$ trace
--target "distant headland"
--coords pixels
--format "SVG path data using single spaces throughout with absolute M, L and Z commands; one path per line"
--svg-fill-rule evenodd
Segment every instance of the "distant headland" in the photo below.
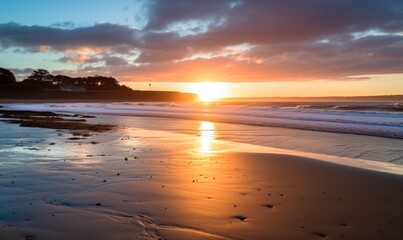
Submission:
M 124 85 L 120 85 L 118 81 L 112 77 L 99 76 L 77 77 L 72 77 L 64 75 L 53 75 L 44 69 L 39 69 L 35 70 L 24 80 L 17 82 L 13 73 L 9 70 L 4 68 L 0 68 L 0 99 L 11 99 L 56 100 L 88 100 L 95 101 L 99 100 L 126 101 L 156 101 L 161 102 L 168 101 L 172 102 L 185 101 L 192 101 L 198 98 L 197 94 L 168 91 L 146 91 L 134 90 Z

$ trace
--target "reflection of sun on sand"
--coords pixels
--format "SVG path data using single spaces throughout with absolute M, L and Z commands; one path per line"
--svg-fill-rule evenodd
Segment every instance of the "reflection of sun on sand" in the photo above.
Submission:
M 213 101 L 218 98 L 221 98 L 226 96 L 226 87 L 224 83 L 216 82 L 199 82 L 201 83 L 196 83 L 191 86 L 189 90 L 189 91 L 198 95 L 201 101 L 208 102 Z
M 159 119 L 108 116 L 108 122 L 121 124 L 118 128 L 73 141 L 67 141 L 71 134 L 31 128 L 22 129 L 17 125 L 0 122 L 1 136 L 14 136 L 6 141 L 14 145 L 24 140 L 24 147 L 51 150 L 39 153 L 47 154 L 43 161 L 38 160 L 39 151 L 20 153 L 12 147 L 0 151 L 0 205 L 7 206 L 0 209 L 0 239 L 100 239 L 104 240 L 121 239 L 208 239 L 212 240 L 243 239 L 265 240 L 272 239 L 400 239 L 403 195 L 402 191 L 403 179 L 401 175 L 384 173 L 346 166 L 299 156 L 294 152 L 266 152 L 262 147 L 221 140 L 222 125 L 205 121 L 199 122 L 178 119 L 164 120 L 164 124 L 177 123 L 184 129 L 198 130 L 199 136 L 175 132 L 176 127 L 166 131 L 151 129 L 163 121 Z M 83 167 L 75 162 L 88 158 L 86 154 L 92 154 L 95 161 Z M 89 145 L 81 151 L 84 144 L 94 142 L 98 143 Z M 5 144 L 4 138 L 0 138 L 0 146 Z M 34 137 L 45 140 L 37 142 Z M 99 117 L 98 122 L 107 120 Z
M 214 123 L 205 121 L 202 121 L 201 120 L 199 129 L 200 133 L 200 151 L 203 152 L 207 152 L 211 151 L 211 144 L 215 137 L 215 127 Z

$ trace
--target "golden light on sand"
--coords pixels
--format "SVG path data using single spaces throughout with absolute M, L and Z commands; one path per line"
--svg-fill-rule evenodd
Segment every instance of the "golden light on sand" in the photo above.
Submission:
M 203 121 L 202 121 L 201 120 L 199 129 L 200 133 L 200 151 L 202 152 L 206 152 L 211 151 L 212 140 L 213 141 L 215 137 L 215 125 L 213 122 Z
M 216 99 L 225 97 L 227 93 L 227 91 L 226 87 L 224 83 L 216 82 L 199 82 L 201 83 L 196 83 L 192 84 L 189 90 L 189 91 L 198 95 L 200 100 L 206 102 L 214 101 Z

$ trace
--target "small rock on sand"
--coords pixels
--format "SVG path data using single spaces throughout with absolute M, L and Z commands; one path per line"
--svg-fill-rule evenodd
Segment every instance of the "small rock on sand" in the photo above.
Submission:
M 325 233 L 319 232 L 313 232 L 311 233 L 322 238 L 326 238 L 327 235 Z
M 239 215 L 235 216 L 232 217 L 236 219 L 237 219 L 243 222 L 244 221 L 248 218 L 247 217 Z

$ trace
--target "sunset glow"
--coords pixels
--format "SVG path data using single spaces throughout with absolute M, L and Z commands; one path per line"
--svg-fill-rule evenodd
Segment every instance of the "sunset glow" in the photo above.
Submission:
M 90 2 L 75 1 L 56 6 L 55 1 L 44 0 L 39 3 L 27 1 L 22 4 L 17 1 L 5 0 L 2 5 L 3 13 L 0 17 L 0 67 L 12 70 L 18 82 L 26 79 L 34 69 L 44 68 L 54 75 L 68 75 L 74 77 L 101 75 L 113 77 L 136 90 L 149 90 L 149 83 L 155 91 L 190 91 L 199 95 L 202 102 L 224 97 L 324 96 L 390 95 L 403 94 L 403 74 L 401 50 L 403 46 L 401 1 L 391 0 L 390 4 L 383 1 L 370 2 L 346 1 L 342 4 L 332 0 L 326 4 L 319 1 L 305 0 L 299 3 L 286 1 L 281 2 L 232 0 L 218 1 L 154 1 L 148 0 L 134 1 L 129 0 Z M 366 16 L 380 16 L 372 21 Z M 216 85 L 201 82 L 221 82 Z M 16 9 L 30 9 L 26 13 Z M 44 17 L 43 12 L 53 13 Z M 75 12 L 66 16 L 65 12 Z M 224 89 L 220 83 L 227 84 Z
M 205 102 L 209 102 L 214 100 L 218 98 L 222 98 L 227 96 L 227 91 L 226 87 L 224 83 L 214 82 L 203 82 L 199 83 L 196 83 L 192 84 L 189 88 L 189 92 L 194 93 L 198 95 L 200 100 Z

